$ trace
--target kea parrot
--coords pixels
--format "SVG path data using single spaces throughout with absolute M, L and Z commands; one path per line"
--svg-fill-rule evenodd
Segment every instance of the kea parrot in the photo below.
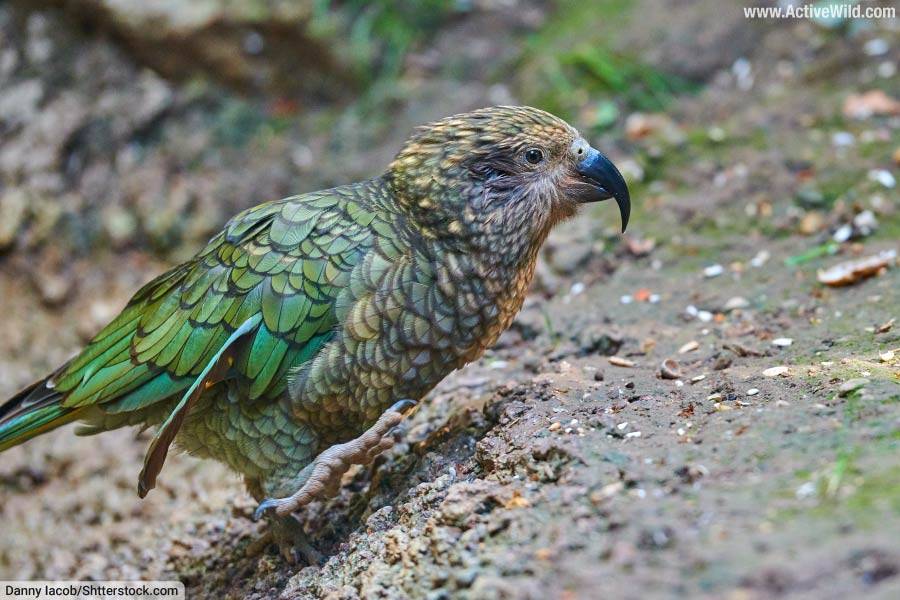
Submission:
M 126 426 L 157 427 L 139 476 L 138 493 L 142 498 L 153 488 L 171 443 L 192 455 L 219 460 L 241 475 L 270 525 L 267 535 L 291 559 L 294 551 L 313 561 L 316 555 L 294 513 L 313 499 L 336 493 L 342 476 L 352 464 L 365 464 L 394 443 L 390 431 L 444 376 L 481 356 L 510 324 L 523 303 L 542 244 L 554 225 L 575 214 L 581 204 L 615 198 L 624 232 L 630 213 L 630 193 L 618 169 L 566 122 L 542 110 L 521 106 L 497 106 L 448 117 L 417 129 L 381 175 L 369 180 L 265 203 L 238 213 L 196 256 L 150 281 L 131 298 L 126 307 L 71 360 L 0 405 L 0 452 L 63 424 L 80 420 L 79 434 L 90 435 Z

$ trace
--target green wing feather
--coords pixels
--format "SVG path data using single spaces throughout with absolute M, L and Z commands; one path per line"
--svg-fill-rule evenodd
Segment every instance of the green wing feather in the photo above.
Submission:
M 337 325 L 334 302 L 339 291 L 350 284 L 350 272 L 372 245 L 372 226 L 378 215 L 360 205 L 355 189 L 346 187 L 259 205 L 237 215 L 195 258 L 159 276 L 138 291 L 123 311 L 108 325 L 73 360 L 41 384 L 53 391 L 53 408 L 33 420 L 43 430 L 54 427 L 90 406 L 114 414 L 142 412 L 162 401 L 180 397 L 211 367 L 232 335 L 243 324 L 253 321 L 253 328 L 233 344 L 228 377 L 245 383 L 247 399 L 274 398 L 285 390 L 288 371 L 310 359 L 330 339 Z M 14 446 L 28 422 L 6 423 L 0 412 L 0 425 L 18 436 L 0 441 Z M 11 406 L 6 412 L 23 419 Z

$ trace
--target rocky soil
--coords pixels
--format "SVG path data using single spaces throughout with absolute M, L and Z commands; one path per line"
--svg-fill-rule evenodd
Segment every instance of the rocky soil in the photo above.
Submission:
M 119 309 L 140 284 L 194 250 L 233 212 L 258 201 L 369 176 L 381 169 L 415 123 L 481 104 L 551 101 L 616 160 L 631 182 L 635 207 L 628 235 L 620 236 L 615 207 L 598 205 L 560 228 L 548 241 L 530 299 L 513 327 L 484 358 L 447 378 L 398 433 L 399 444 L 372 467 L 350 472 L 337 499 L 313 504 L 302 517 L 325 562 L 319 566 L 287 565 L 273 548 L 247 556 L 262 527 L 249 519 L 254 505 L 236 477 L 217 464 L 171 456 L 155 491 L 141 502 L 133 491 L 149 436 L 125 430 L 83 440 L 66 427 L 0 457 L 0 578 L 181 579 L 193 598 L 637 598 L 682 596 L 737 599 L 900 597 L 900 268 L 894 260 L 841 288 L 821 284 L 818 275 L 839 263 L 900 249 L 900 86 L 897 23 L 746 22 L 738 8 L 719 8 L 713 28 L 707 6 L 645 1 L 630 9 L 603 2 L 600 26 L 574 4 L 482 3 L 445 13 L 426 39 L 413 40 L 393 76 L 358 77 L 360 58 L 351 51 L 317 63 L 318 88 L 285 86 L 284 55 L 301 47 L 332 48 L 345 25 L 352 30 L 353 6 L 323 34 L 304 12 L 236 13 L 181 15 L 167 29 L 137 40 L 134 22 L 148 15 L 110 13 L 112 2 L 74 1 L 34 5 L 0 4 L 0 394 L 11 392 L 64 361 Z M 650 103 L 582 66 L 607 56 L 586 53 L 571 40 L 608 44 L 618 67 L 653 91 Z M 169 34 L 214 54 L 210 35 L 230 49 L 239 34 L 244 54 L 162 65 L 154 53 Z M 379 68 L 390 69 L 389 53 L 374 52 Z M 679 78 L 659 92 L 657 73 Z M 253 54 L 275 31 L 291 32 Z

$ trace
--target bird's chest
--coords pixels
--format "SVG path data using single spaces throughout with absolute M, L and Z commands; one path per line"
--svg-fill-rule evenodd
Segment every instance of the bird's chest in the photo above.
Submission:
M 434 267 L 433 304 L 437 320 L 452 323 L 452 327 L 444 327 L 440 333 L 446 337 L 446 344 L 453 350 L 453 369 L 480 357 L 486 349 L 492 346 L 512 322 L 522 305 L 534 273 L 535 262 L 530 256 L 518 257 L 524 259 L 511 264 L 502 257 L 494 257 L 482 255 L 458 254 L 446 256 Z
M 348 288 L 346 300 L 340 304 L 339 318 L 342 325 L 339 334 L 314 360 L 307 371 L 302 372 L 296 401 L 303 418 L 313 422 L 326 441 L 343 439 L 347 428 L 358 429 L 374 421 L 390 405 L 401 398 L 420 399 L 449 373 L 482 355 L 509 325 L 521 306 L 534 270 L 533 263 L 512 271 L 489 265 L 466 253 L 412 253 L 393 257 L 385 252 L 384 256 L 370 255 L 360 267 L 357 285 Z

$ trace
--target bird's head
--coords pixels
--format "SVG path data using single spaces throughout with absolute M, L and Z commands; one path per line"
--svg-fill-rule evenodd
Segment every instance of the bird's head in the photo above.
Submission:
M 581 204 L 614 198 L 618 204 L 623 232 L 629 219 L 630 199 L 626 183 L 612 162 L 594 148 L 570 125 L 549 113 L 531 107 L 497 106 L 449 117 L 418 129 L 390 165 L 387 174 L 400 200 L 419 222 L 439 235 L 493 234 L 505 237 L 525 235 L 541 241 L 551 226 L 560 220 L 573 215 Z

